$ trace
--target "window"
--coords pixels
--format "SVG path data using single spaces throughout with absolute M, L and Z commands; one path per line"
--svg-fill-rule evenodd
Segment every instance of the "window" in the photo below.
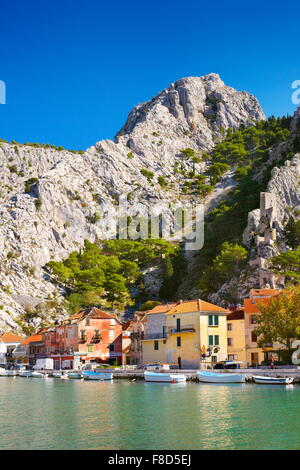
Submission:
M 229 361 L 233 361 L 237 359 L 237 355 L 231 354 L 233 355 L 228 355 L 228 359 Z
M 257 335 L 253 332 L 251 332 L 251 341 L 253 342 L 257 342 Z
M 180 319 L 176 319 L 176 328 L 177 332 L 180 332 L 181 327 L 180 323 Z
M 86 318 L 86 326 L 90 326 L 90 319 L 88 318 Z
M 177 338 L 177 347 L 181 347 L 181 338 L 179 335 Z
M 93 345 L 88 345 L 88 352 L 93 352 Z
M 208 318 L 208 325 L 211 326 L 219 326 L 219 316 L 217 315 L 209 315 Z
M 227 346 L 233 346 L 233 342 L 232 338 L 227 338 Z
M 227 329 L 228 331 L 232 331 L 232 323 L 228 323 L 227 325 Z
M 114 330 L 109 330 L 109 339 L 110 341 L 114 339 Z
M 115 350 L 115 345 L 114 344 L 110 344 L 109 346 L 109 350 L 110 352 L 114 352 Z
M 216 363 L 217 361 L 217 356 L 211 356 L 211 362 Z
M 162 329 L 162 333 L 164 339 L 166 336 L 166 326 L 163 326 Z
M 116 324 L 116 320 L 115 319 L 111 319 L 110 321 L 110 325 L 113 326 Z
M 154 350 L 159 350 L 159 342 L 158 341 L 154 341 Z
M 219 345 L 219 335 L 209 335 L 209 345 L 212 346 L 214 345 L 217 346 Z
M 255 315 L 251 315 L 250 318 L 250 323 L 252 324 L 256 324 L 257 323 L 256 316 Z

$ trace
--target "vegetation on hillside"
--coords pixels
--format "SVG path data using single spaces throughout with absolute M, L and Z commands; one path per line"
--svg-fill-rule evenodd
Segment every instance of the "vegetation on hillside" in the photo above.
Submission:
M 296 138 L 291 144 L 291 150 L 281 153 L 280 159 L 268 165 L 269 151 L 272 146 L 288 139 L 290 135 L 289 129 L 291 117 L 276 118 L 272 117 L 265 121 L 258 122 L 255 126 L 242 129 L 236 132 L 228 131 L 226 139 L 214 147 L 214 149 L 204 157 L 212 162 L 211 168 L 215 168 L 213 176 L 215 183 L 222 175 L 222 167 L 225 173 L 227 166 L 219 167 L 220 164 L 234 166 L 236 179 L 239 183 L 229 194 L 226 200 L 222 202 L 208 214 L 205 225 L 205 241 L 204 246 L 198 254 L 197 276 L 200 281 L 200 285 L 207 293 L 214 292 L 219 284 L 211 281 L 211 268 L 218 263 L 218 257 L 222 251 L 224 242 L 232 244 L 241 243 L 242 234 L 247 224 L 248 213 L 259 206 L 260 192 L 266 190 L 266 185 L 270 178 L 271 171 L 274 166 L 283 164 L 286 159 L 291 158 L 298 149 L 299 143 Z M 262 175 L 259 182 L 252 177 L 261 169 Z
M 136 241 L 118 239 L 94 243 L 86 241 L 83 249 L 79 252 L 72 252 L 66 260 L 58 262 L 52 259 L 46 266 L 56 281 L 65 287 L 66 291 L 67 308 L 71 311 L 75 311 L 82 307 L 93 305 L 107 305 L 113 307 L 121 307 L 146 300 L 142 282 L 142 273 L 144 269 L 153 266 L 161 266 L 167 264 L 172 267 L 174 273 L 174 267 L 182 257 L 181 247 L 160 239 L 156 240 L 152 239 Z M 168 297 L 173 298 L 181 278 L 178 274 L 174 275 L 169 273 L 163 274 L 163 287 Z M 139 293 L 134 295 L 134 291 Z

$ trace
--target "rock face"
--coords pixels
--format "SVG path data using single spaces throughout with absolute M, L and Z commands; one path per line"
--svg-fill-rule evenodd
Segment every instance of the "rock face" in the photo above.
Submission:
M 250 288 L 264 288 L 268 286 L 272 288 L 280 288 L 284 286 L 284 276 L 276 276 L 268 268 L 268 260 L 280 253 L 288 250 L 288 248 L 284 230 L 291 216 L 299 220 L 300 208 L 300 154 L 297 153 L 284 162 L 283 166 L 272 168 L 271 177 L 266 188 L 266 192 L 262 192 L 260 196 L 260 208 L 251 211 L 248 215 L 248 222 L 243 234 L 243 242 L 250 250 L 250 258 L 249 265 L 245 271 L 241 272 L 239 278 L 232 279 L 221 287 L 218 291 L 210 296 L 210 301 L 223 304 L 225 298 L 230 296 L 231 291 L 239 301 L 248 296 Z M 291 150 L 291 139 L 274 148 L 269 154 L 269 163 L 279 158 L 281 154 Z M 294 115 L 291 124 L 292 138 L 300 136 L 300 107 Z M 258 181 L 261 176 L 257 174 Z
M 257 100 L 247 92 L 239 92 L 225 85 L 217 74 L 210 74 L 203 77 L 191 77 L 179 80 L 147 102 L 136 106 L 129 115 L 126 123 L 113 141 L 105 140 L 99 142 L 82 154 L 24 145 L 2 143 L 0 150 L 0 180 L 1 184 L 0 207 L 0 330 L 16 326 L 14 321 L 27 305 L 46 299 L 60 299 L 60 293 L 50 281 L 42 268 L 52 257 L 58 260 L 66 257 L 71 251 L 78 250 L 86 239 L 93 241 L 107 236 L 102 217 L 116 206 L 116 199 L 121 195 L 126 195 L 133 206 L 141 202 L 149 204 L 153 201 L 168 201 L 174 204 L 186 199 L 182 194 L 182 173 L 193 169 L 200 173 L 206 170 L 207 163 L 201 161 L 201 153 L 211 149 L 215 143 L 221 140 L 227 128 L 237 129 L 241 124 L 250 125 L 265 117 Z M 196 162 L 182 157 L 180 151 L 187 148 L 194 149 L 199 158 Z M 25 182 L 32 178 L 38 178 L 25 192 Z M 159 176 L 163 178 L 167 185 L 158 182 Z

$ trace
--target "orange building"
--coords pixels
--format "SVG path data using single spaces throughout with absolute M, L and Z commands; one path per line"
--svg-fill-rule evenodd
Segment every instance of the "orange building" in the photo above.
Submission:
M 263 347 L 258 347 L 257 341 L 258 339 L 254 331 L 257 324 L 257 316 L 260 315 L 259 306 L 260 303 L 268 304 L 271 298 L 280 294 L 280 290 L 270 289 L 252 289 L 250 292 L 250 298 L 244 300 L 245 324 L 246 352 L 246 361 L 253 365 L 259 364 L 263 361 L 267 361 L 270 355 L 277 356 L 276 351 L 277 346 L 267 342 Z

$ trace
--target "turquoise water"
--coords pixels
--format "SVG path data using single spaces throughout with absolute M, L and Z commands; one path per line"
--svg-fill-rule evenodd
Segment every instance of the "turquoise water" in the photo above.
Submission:
M 108 382 L 88 382 L 77 380 L 71 380 L 0 377 L 0 449 L 185 449 L 300 449 L 300 385 L 293 385 L 286 387 L 267 385 L 241 384 L 201 384 L 197 383 L 175 384 L 162 384 L 138 382 L 130 382 L 123 380 Z

